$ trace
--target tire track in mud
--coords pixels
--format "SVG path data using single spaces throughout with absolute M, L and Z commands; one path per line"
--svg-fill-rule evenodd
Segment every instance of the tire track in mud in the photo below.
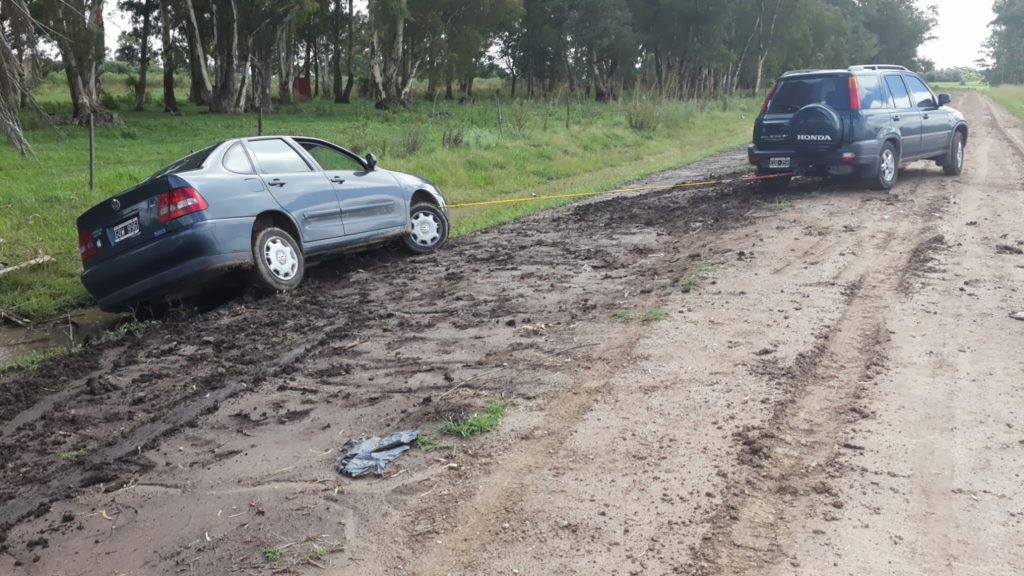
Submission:
M 770 420 L 759 430 L 749 430 L 739 435 L 747 453 L 741 458 L 752 468 L 731 484 L 686 572 L 697 576 L 758 575 L 786 558 L 789 525 L 792 520 L 816 513 L 808 495 L 827 495 L 839 508 L 843 504 L 828 481 L 830 469 L 841 452 L 863 449 L 843 438 L 852 424 L 867 416 L 860 406 L 870 383 L 885 370 L 886 344 L 889 339 L 886 318 L 890 303 L 911 292 L 909 278 L 926 270 L 931 252 L 945 245 L 931 223 L 941 218 L 949 199 L 948 184 L 921 179 L 899 189 L 899 195 L 914 197 L 916 205 L 912 216 L 880 229 L 881 238 L 861 246 L 856 259 L 836 272 L 834 280 L 847 287 L 843 314 L 814 347 L 800 354 L 789 367 L 769 370 L 769 375 L 787 389 L 787 398 L 776 407 Z M 836 244 L 812 245 L 806 253 L 812 255 L 837 249 Z

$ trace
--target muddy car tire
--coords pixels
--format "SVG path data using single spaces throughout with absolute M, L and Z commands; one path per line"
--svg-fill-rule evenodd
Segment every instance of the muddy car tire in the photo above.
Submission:
M 963 169 L 965 154 L 965 147 L 963 133 L 957 131 L 953 136 L 947 156 L 943 164 L 943 170 L 946 175 L 951 176 L 957 176 L 961 174 Z
M 304 276 L 305 261 L 299 243 L 287 231 L 274 227 L 268 227 L 260 230 L 254 235 L 252 247 L 255 264 L 253 283 L 258 290 L 267 292 L 284 291 L 296 288 L 301 282 Z
M 878 164 L 876 173 L 872 187 L 877 190 L 886 191 L 890 190 L 897 184 L 899 173 L 899 158 L 895 146 L 890 142 L 886 142 L 883 146 L 878 158 Z
M 413 205 L 410 211 L 410 229 L 403 239 L 404 248 L 413 254 L 428 254 L 437 251 L 447 242 L 449 233 L 449 221 L 445 214 L 437 207 L 428 203 L 418 203 Z

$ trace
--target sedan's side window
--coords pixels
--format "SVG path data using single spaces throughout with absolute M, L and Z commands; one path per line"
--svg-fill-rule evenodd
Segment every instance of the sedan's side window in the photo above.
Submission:
M 336 150 L 320 144 L 312 142 L 300 142 L 300 144 L 316 161 L 325 171 L 364 171 L 363 165 L 347 155 Z
M 911 91 L 914 106 L 924 108 L 933 108 L 936 106 L 934 97 L 923 81 L 916 77 L 907 75 L 905 78 Z
M 885 75 L 886 83 L 892 97 L 895 109 L 905 109 L 913 107 L 909 93 L 902 79 L 899 75 Z
M 225 154 L 223 160 L 223 164 L 226 169 L 232 172 L 243 174 L 254 174 L 255 172 L 251 162 L 241 144 L 235 143 Z
M 249 140 L 247 144 L 254 155 L 262 173 L 269 174 L 278 174 L 312 172 L 311 168 L 294 149 L 281 139 Z

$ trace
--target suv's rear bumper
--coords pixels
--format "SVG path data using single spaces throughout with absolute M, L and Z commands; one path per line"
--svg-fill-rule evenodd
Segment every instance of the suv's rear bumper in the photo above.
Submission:
M 874 141 L 863 141 L 850 144 L 833 151 L 821 153 L 798 151 L 783 149 L 762 150 L 752 143 L 748 148 L 748 158 L 751 164 L 756 166 L 759 173 L 772 173 L 795 172 L 799 174 L 815 172 L 825 168 L 846 166 L 858 168 L 862 176 L 873 176 L 878 168 L 882 142 Z M 769 161 L 774 158 L 790 158 L 790 168 L 772 168 Z

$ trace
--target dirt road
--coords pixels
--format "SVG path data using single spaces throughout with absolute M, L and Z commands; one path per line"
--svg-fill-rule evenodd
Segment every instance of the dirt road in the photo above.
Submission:
M 461 240 L 439 256 L 408 259 L 380 252 L 312 272 L 309 284 L 292 295 L 235 302 L 197 318 L 174 320 L 137 336 L 110 338 L 73 357 L 0 380 L 0 574 L 351 574 L 370 575 L 571 574 L 814 575 L 829 574 L 1014 575 L 1024 573 L 1024 385 L 1024 323 L 1009 316 L 1024 307 L 1024 146 L 1024 129 L 976 93 L 958 103 L 973 126 L 964 176 L 948 179 L 932 164 L 911 165 L 892 195 L 840 183 L 802 182 L 778 198 L 743 184 L 699 192 L 657 192 L 574 205 Z M 439 448 L 407 452 L 381 479 L 343 480 L 332 468 L 346 439 L 413 427 L 432 434 Z M 437 435 L 441 421 L 476 411 L 491 397 L 509 401 L 509 414 L 496 432 L 466 441 Z M 663 177 L 689 179 L 734 165 L 733 154 Z

